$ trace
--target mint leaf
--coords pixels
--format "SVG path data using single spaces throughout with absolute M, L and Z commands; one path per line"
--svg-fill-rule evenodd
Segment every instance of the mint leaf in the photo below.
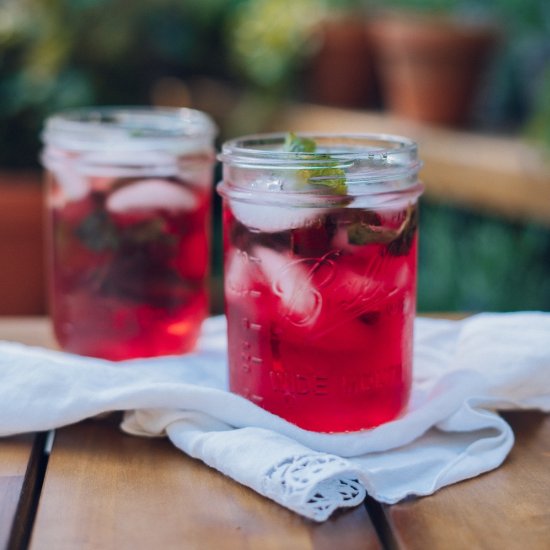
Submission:
M 83 219 L 75 231 L 76 235 L 86 247 L 95 252 L 101 252 L 109 250 L 115 250 L 119 247 L 120 241 L 116 226 L 105 211 L 101 210 L 95 210 Z
M 401 227 L 398 235 L 388 246 L 388 252 L 394 256 L 400 256 L 408 254 L 409 251 L 412 245 L 415 233 L 418 226 L 418 211 L 416 207 L 412 205 L 410 205 L 407 210 L 407 216 Z
M 165 232 L 165 222 L 159 218 L 153 218 L 128 227 L 123 231 L 121 237 L 123 240 L 133 244 L 145 244 L 156 241 L 166 244 L 173 244 L 177 238 L 173 235 L 170 235 Z
M 355 245 L 362 245 L 381 242 L 386 238 L 383 233 L 384 229 L 381 227 L 382 223 L 379 215 L 374 212 L 369 210 L 365 210 L 360 212 L 359 216 L 354 216 L 357 220 L 350 224 L 347 229 L 348 235 L 348 243 Z
M 376 213 L 369 210 L 360 211 L 359 215 L 355 217 L 357 220 L 350 224 L 347 229 L 348 235 L 348 243 L 355 245 L 364 245 L 374 243 L 380 243 L 385 244 L 391 242 L 396 236 L 395 230 L 390 230 L 382 228 L 382 222 L 380 216 Z
M 400 256 L 408 254 L 411 247 L 418 222 L 417 208 L 410 204 L 407 209 L 406 216 L 400 227 L 396 229 L 387 229 L 383 228 L 379 217 L 375 212 L 366 211 L 362 213 L 362 219 L 352 223 L 348 227 L 347 231 L 349 244 L 362 246 L 363 245 L 375 243 L 388 245 L 387 250 L 393 256 Z
M 300 171 L 309 182 L 310 184 L 317 185 L 323 185 L 332 189 L 337 194 L 347 194 L 347 184 L 344 170 L 334 167 L 328 166 L 323 168 L 308 170 L 304 170 Z M 330 155 L 319 155 L 319 158 L 326 160 L 330 159 Z M 337 165 L 337 163 L 333 161 L 332 165 Z
M 336 194 L 343 195 L 347 194 L 347 186 L 345 172 L 343 169 L 337 168 L 339 162 L 328 154 L 319 153 L 312 157 L 299 156 L 297 157 L 306 160 L 318 160 L 323 161 L 323 167 L 311 169 L 298 170 L 298 174 L 302 180 L 313 185 L 322 185 L 329 188 Z M 294 132 L 290 132 L 286 135 L 283 147 L 283 151 L 297 153 L 316 153 L 317 145 L 313 139 L 297 136 Z
M 165 223 L 162 219 L 154 218 L 130 225 L 123 229 L 119 229 L 106 211 L 98 209 L 86 216 L 75 230 L 76 237 L 89 249 L 95 252 L 116 251 L 125 245 L 144 246 L 153 242 L 169 246 L 176 244 L 176 236 L 165 233 Z
M 355 245 L 363 245 L 375 243 L 382 244 L 389 244 L 395 237 L 395 230 L 385 230 L 381 228 L 377 228 L 361 222 L 352 223 L 348 228 L 348 243 Z
M 297 152 L 314 153 L 316 150 L 316 145 L 315 141 L 309 138 L 302 137 L 298 137 L 294 132 L 287 133 L 283 147 L 283 150 L 289 152 Z

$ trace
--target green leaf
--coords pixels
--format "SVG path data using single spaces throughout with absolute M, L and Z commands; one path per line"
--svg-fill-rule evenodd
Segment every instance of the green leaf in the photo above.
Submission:
M 379 215 L 372 211 L 368 210 L 360 211 L 359 216 L 354 216 L 356 220 L 348 226 L 348 243 L 355 245 L 363 245 L 373 243 L 380 243 L 387 238 L 384 234 L 384 229 L 381 227 L 382 223 Z
M 165 233 L 165 224 L 162 219 L 154 218 L 131 225 L 123 229 L 119 229 L 105 210 L 98 209 L 87 215 L 76 229 L 75 234 L 85 246 L 94 252 L 117 251 L 123 245 L 143 246 L 154 242 L 168 246 L 175 244 L 176 236 Z
M 323 167 L 310 169 L 299 170 L 298 175 L 303 181 L 312 185 L 321 185 L 329 188 L 334 194 L 343 195 L 347 194 L 347 187 L 345 171 L 338 167 L 338 161 L 334 159 L 328 154 L 319 153 L 312 157 L 307 157 L 297 156 L 305 160 L 318 160 L 323 162 Z M 286 135 L 283 147 L 283 151 L 297 153 L 316 153 L 317 145 L 313 139 L 297 136 L 294 132 L 290 132 Z
M 315 141 L 309 138 L 302 137 L 298 137 L 294 132 L 287 133 L 283 147 L 283 150 L 289 152 L 297 152 L 314 153 L 316 150 L 316 145 Z
M 83 219 L 75 231 L 76 235 L 86 247 L 95 252 L 101 252 L 109 250 L 115 250 L 119 247 L 120 241 L 116 226 L 105 211 L 101 210 L 95 210 Z
M 133 244 L 144 244 L 155 241 L 161 242 L 165 244 L 172 244 L 176 239 L 174 235 L 170 235 L 165 232 L 165 222 L 159 218 L 153 218 L 136 224 L 135 224 L 126 228 L 121 236 L 124 240 Z
M 388 252 L 394 256 L 398 256 L 407 255 L 412 245 L 413 241 L 418 225 L 418 211 L 416 207 L 412 205 L 410 205 L 407 210 L 406 218 L 401 226 L 395 239 L 390 242 L 388 246 Z
M 352 223 L 348 226 L 348 242 L 353 245 L 358 245 L 360 246 L 375 243 L 388 245 L 387 249 L 390 255 L 395 256 L 407 255 L 411 247 L 418 222 L 417 210 L 415 206 L 411 205 L 407 208 L 406 216 L 400 227 L 396 229 L 382 228 L 380 218 L 373 212 L 367 211 L 363 212 L 362 219 Z

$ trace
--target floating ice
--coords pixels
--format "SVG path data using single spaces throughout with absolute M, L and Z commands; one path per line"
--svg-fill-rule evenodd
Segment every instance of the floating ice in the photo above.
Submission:
M 251 266 L 246 253 L 240 250 L 234 250 L 230 251 L 226 260 L 224 281 L 225 281 L 224 287 L 226 298 L 239 297 L 246 293 L 250 286 L 250 277 L 249 270 Z
M 320 313 L 322 302 L 320 294 L 311 282 L 311 265 L 309 260 L 299 259 L 292 259 L 285 255 L 263 247 L 254 247 L 253 252 L 254 257 L 259 261 L 261 268 L 275 295 L 279 296 L 284 307 L 287 319 L 294 324 L 299 326 L 310 325 L 315 322 Z
M 198 201 L 195 195 L 188 189 L 182 186 L 160 179 L 148 179 L 134 182 L 115 191 L 107 198 L 106 209 L 117 214 L 134 210 L 151 209 L 182 210 L 192 210 L 197 207 Z
M 56 182 L 58 183 L 62 191 L 54 202 L 58 202 L 57 206 L 63 206 L 63 198 L 67 201 L 76 201 L 84 198 L 87 194 L 89 190 L 89 186 L 85 176 L 81 175 L 68 161 L 66 164 L 57 166 L 53 171 Z
M 339 265 L 337 274 L 334 280 L 332 295 L 338 302 L 342 312 L 346 311 L 355 316 L 371 310 L 377 310 L 381 308 L 410 285 L 410 271 L 406 263 L 398 261 L 392 261 L 391 257 L 375 255 L 368 259 L 361 274 L 354 269 Z
M 66 201 L 76 201 L 82 199 L 88 194 L 89 188 L 87 179 L 78 169 L 78 163 L 76 159 L 67 156 L 59 151 L 55 150 L 48 153 L 44 154 L 42 159 L 45 166 L 52 175 L 59 187 L 61 192 L 53 194 L 50 198 L 50 205 L 58 207 L 62 207 Z
M 299 208 L 285 207 L 274 205 L 262 205 L 252 204 L 235 201 L 231 201 L 231 209 L 235 217 L 242 223 L 249 228 L 271 233 L 304 227 L 323 214 L 324 209 L 316 208 Z

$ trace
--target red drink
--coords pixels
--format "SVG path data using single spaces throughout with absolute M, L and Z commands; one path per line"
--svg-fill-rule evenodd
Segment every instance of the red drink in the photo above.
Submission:
M 128 185 L 128 193 L 132 193 L 132 186 L 151 186 L 151 194 L 167 192 L 189 201 L 189 205 L 134 206 L 125 211 L 111 210 L 108 205 L 116 203 L 117 193 L 127 192 L 122 187 L 115 191 L 91 191 L 82 198 L 51 208 L 53 237 L 52 295 L 51 299 L 55 334 L 61 346 L 68 351 L 115 360 L 185 352 L 193 349 L 199 334 L 201 323 L 208 313 L 206 281 L 209 266 L 208 249 L 209 191 L 174 180 L 142 180 L 137 183 L 118 180 L 118 185 Z
M 82 154 L 51 147 L 47 151 L 46 163 L 49 169 L 49 194 L 51 267 L 50 271 L 51 311 L 56 338 L 63 349 L 80 354 L 118 360 L 188 352 L 194 348 L 203 321 L 208 313 L 207 279 L 209 272 L 210 210 L 211 194 L 211 157 L 205 154 L 160 156 L 147 150 L 115 155 L 102 153 Z
M 262 205 L 238 201 L 231 181 L 225 180 L 222 191 L 226 200 L 224 214 L 225 250 L 225 291 L 228 328 L 230 389 L 295 424 L 308 430 L 328 432 L 352 431 L 373 427 L 398 417 L 407 405 L 411 384 L 413 322 L 415 314 L 417 235 L 416 197 L 395 195 L 393 202 L 376 208 L 354 207 L 356 199 L 341 198 L 340 205 L 290 208 L 267 204 L 265 192 Z

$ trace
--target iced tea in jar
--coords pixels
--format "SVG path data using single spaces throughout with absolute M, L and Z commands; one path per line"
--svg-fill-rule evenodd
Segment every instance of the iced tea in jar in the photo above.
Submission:
M 189 352 L 194 348 L 202 323 L 208 312 L 207 280 L 209 273 L 210 216 L 215 127 L 210 118 L 202 112 L 187 109 L 119 108 L 89 108 L 54 115 L 47 120 L 43 136 L 44 146 L 42 160 L 46 169 L 49 249 L 50 307 L 56 337 L 62 349 L 80 354 L 116 360 Z
M 406 138 L 371 135 L 273 135 L 248 136 L 225 143 L 222 150 L 223 180 L 218 189 L 224 200 L 225 299 L 228 328 L 229 377 L 231 390 L 304 429 L 323 432 L 342 432 L 371 428 L 401 416 L 407 405 L 411 386 L 417 262 L 417 200 L 423 189 L 417 178 L 419 167 L 416 144 Z

